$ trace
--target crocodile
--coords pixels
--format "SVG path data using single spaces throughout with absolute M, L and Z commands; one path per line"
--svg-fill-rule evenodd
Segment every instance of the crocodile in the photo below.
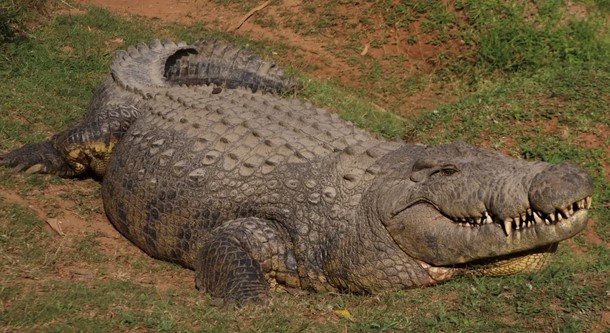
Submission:
M 266 301 L 271 292 L 292 289 L 370 294 L 434 285 L 464 274 L 495 276 L 538 271 L 547 265 L 559 243 L 585 229 L 593 188 L 592 179 L 586 171 L 570 163 L 554 164 L 519 159 L 462 142 L 433 145 L 388 140 L 369 133 L 340 118 L 334 113 L 292 97 L 302 84 L 284 73 L 283 69 L 242 48 L 220 41 L 199 41 L 192 44 L 154 41 L 138 44 L 114 55 L 110 74 L 93 94 L 87 115 L 81 123 L 42 142 L 25 146 L 0 156 L 0 165 L 31 173 L 48 173 L 67 178 L 93 174 L 101 177 L 104 212 L 118 231 L 150 256 L 195 270 L 195 286 L 201 291 L 229 302 Z

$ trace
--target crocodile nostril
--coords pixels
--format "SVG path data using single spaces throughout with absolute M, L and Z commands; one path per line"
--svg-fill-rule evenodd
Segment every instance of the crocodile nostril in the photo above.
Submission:
M 582 169 L 572 164 L 564 163 L 565 164 L 553 165 L 540 173 L 533 179 L 529 192 L 529 200 L 533 208 L 546 214 L 551 214 L 558 210 L 565 209 L 567 206 L 592 195 L 593 187 L 592 177 Z

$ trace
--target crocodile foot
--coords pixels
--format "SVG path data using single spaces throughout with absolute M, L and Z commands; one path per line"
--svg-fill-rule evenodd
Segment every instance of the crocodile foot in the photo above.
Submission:
M 7 167 L 11 167 L 20 172 L 23 171 L 27 173 L 43 173 L 54 174 L 63 177 L 69 177 L 75 175 L 74 171 L 59 154 L 56 149 L 50 141 L 44 141 L 44 142 L 28 145 L 4 154 L 0 155 L 0 166 Z

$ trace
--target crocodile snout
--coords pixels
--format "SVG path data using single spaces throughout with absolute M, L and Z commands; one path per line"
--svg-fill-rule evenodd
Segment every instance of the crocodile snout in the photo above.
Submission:
M 552 213 L 557 209 L 561 209 L 572 204 L 577 201 L 584 199 L 591 196 L 593 191 L 593 181 L 590 175 L 586 171 L 581 168 L 569 163 L 564 163 L 557 165 L 552 165 L 534 177 L 529 190 L 529 199 L 531 206 L 534 210 L 548 214 Z

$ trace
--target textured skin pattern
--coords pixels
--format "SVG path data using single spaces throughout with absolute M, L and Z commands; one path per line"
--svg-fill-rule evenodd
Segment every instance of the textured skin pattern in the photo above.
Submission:
M 269 221 L 280 221 L 281 234 L 291 235 L 273 240 L 274 246 L 290 249 L 274 253 L 270 250 L 255 256 L 261 261 L 271 255 L 270 264 L 264 265 L 269 283 L 323 290 L 343 289 L 362 292 L 424 284 L 430 279 L 426 274 L 389 239 L 357 238 L 355 218 L 363 190 L 374 177 L 375 170 L 368 170 L 377 159 L 401 145 L 378 140 L 326 111 L 292 100 L 236 89 L 214 94 L 211 87 L 181 87 L 156 98 L 142 107 L 149 108 L 127 133 L 117 148 L 104 182 L 103 195 L 107 214 L 120 231 L 148 253 L 156 257 L 195 268 L 201 239 L 206 239 L 209 233 L 252 216 Z M 268 243 L 275 234 L 251 227 L 252 242 Z M 353 260 L 346 267 L 345 257 Z M 366 255 L 351 252 L 366 251 Z
M 287 285 L 298 286 L 298 277 L 296 271 L 296 263 L 289 235 L 273 222 L 255 218 L 239 218 L 224 224 L 213 230 L 209 237 L 202 244 L 195 263 L 195 268 L 197 272 L 196 284 L 199 289 L 227 299 L 253 300 L 266 297 L 268 289 L 266 281 Z
M 165 64 L 165 77 L 167 81 L 176 84 L 199 85 L 203 84 L 208 85 L 213 84 L 229 88 L 244 87 L 256 92 L 260 89 L 267 92 L 288 91 L 299 89 L 302 85 L 299 81 L 291 77 L 285 78 L 283 70 L 274 64 L 262 60 L 257 56 L 240 47 L 217 40 L 213 41 L 202 40 L 192 45 L 197 52 L 190 52 L 190 48 L 171 56 Z M 239 64 L 239 70 L 235 70 L 235 64 Z
M 67 178 L 90 171 L 104 177 L 102 193 L 106 215 L 121 233 L 153 257 L 178 263 L 195 270 L 197 288 L 228 301 L 246 302 L 266 299 L 269 290 L 290 287 L 311 290 L 368 293 L 431 285 L 468 272 L 495 276 L 535 270 L 544 266 L 559 241 L 572 237 L 586 226 L 593 180 L 584 170 L 572 165 L 522 161 L 460 142 L 438 146 L 416 145 L 387 141 L 370 135 L 326 110 L 277 95 L 298 89 L 300 83 L 285 77 L 281 69 L 246 51 L 222 42 L 200 42 L 192 45 L 154 42 L 116 53 L 110 75 L 95 92 L 84 122 L 41 143 L 27 146 L 0 156 L 0 164 L 31 172 L 53 173 Z

